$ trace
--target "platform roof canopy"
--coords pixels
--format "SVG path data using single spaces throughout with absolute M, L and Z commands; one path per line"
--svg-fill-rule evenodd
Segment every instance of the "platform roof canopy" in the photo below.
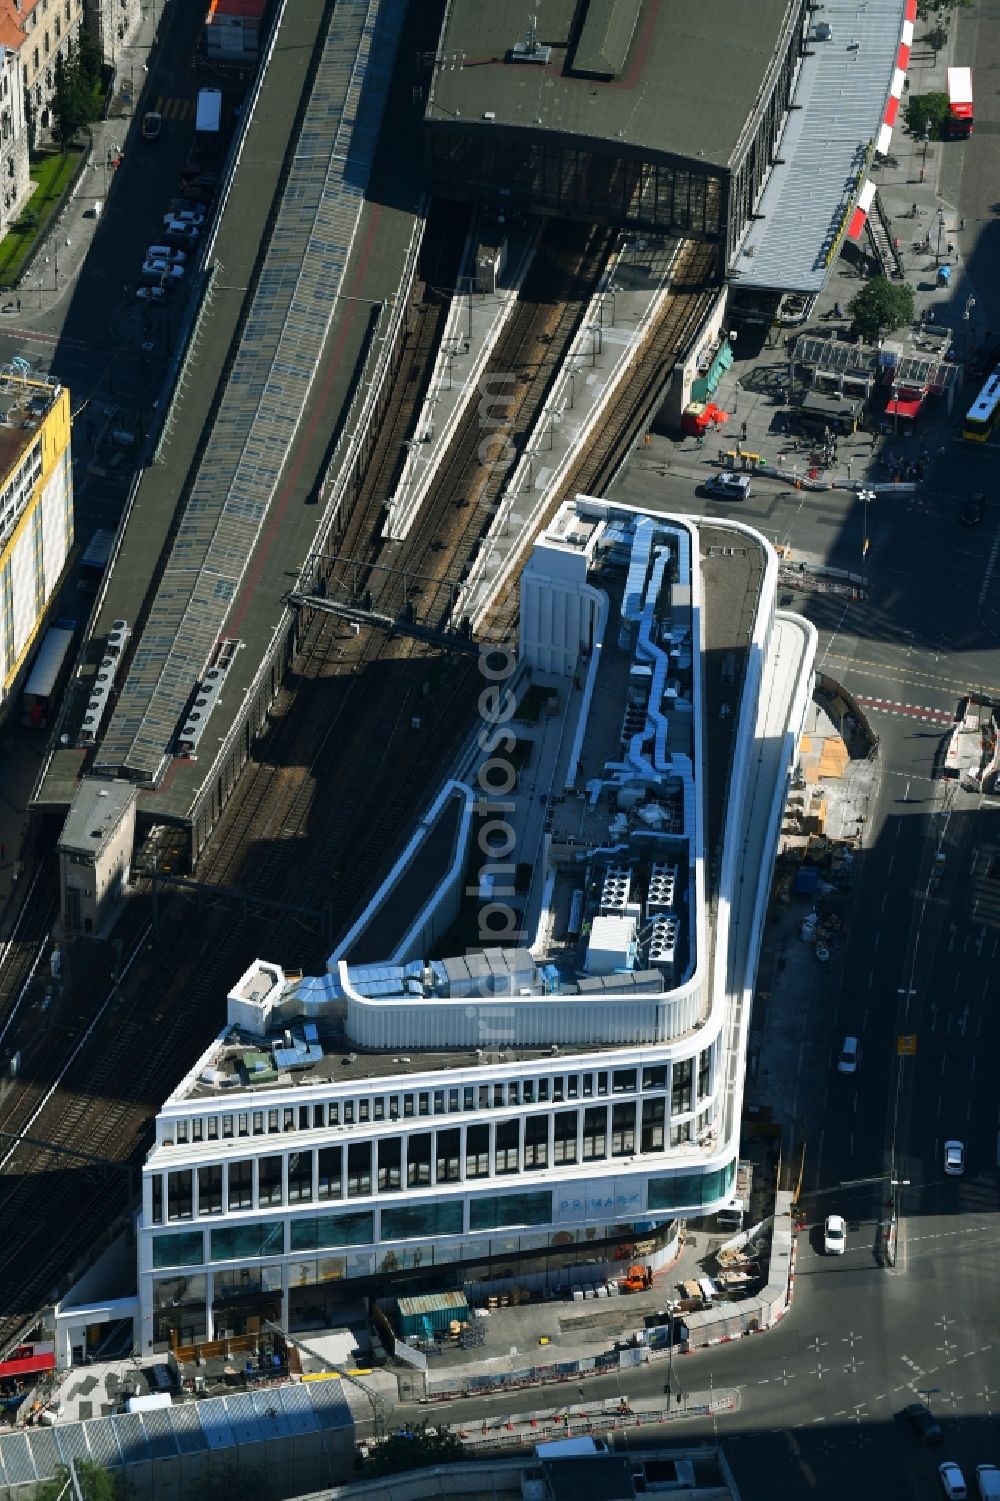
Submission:
M 429 122 L 524 128 L 606 141 L 656 153 L 698 159 L 707 164 L 727 168 L 736 156 L 783 31 L 788 9 L 784 0 L 718 0 L 710 9 L 700 0 L 546 0 L 536 7 L 452 0 L 440 42 L 438 68 L 427 109 Z M 535 8 L 539 17 L 533 41 L 528 34 L 528 11 Z

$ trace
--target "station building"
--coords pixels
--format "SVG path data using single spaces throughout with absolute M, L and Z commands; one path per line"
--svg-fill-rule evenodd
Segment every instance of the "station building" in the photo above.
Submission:
M 459 1287 L 564 1286 L 638 1260 L 656 1266 L 671 1256 L 681 1218 L 711 1214 L 733 1198 L 749 1005 L 780 820 L 812 681 L 815 631 L 804 621 L 776 610 L 777 558 L 764 537 L 739 523 L 698 523 L 579 496 L 564 505 L 536 545 L 521 578 L 522 635 L 516 655 L 484 651 L 482 721 L 391 873 L 318 976 L 291 973 L 265 957 L 233 983 L 226 1028 L 164 1102 L 144 1172 L 138 1251 L 140 1350 L 254 1330 L 270 1318 L 293 1330 L 335 1323 L 344 1299 Z
M 722 277 L 752 217 L 777 153 L 807 40 L 812 8 L 803 0 L 720 1 L 708 12 L 700 0 L 673 0 L 668 7 L 627 0 L 548 0 L 536 26 L 516 7 L 450 0 L 426 104 L 428 174 L 433 194 L 488 206 L 705 240 L 719 245 L 718 277 Z
M 17 361 L 0 373 L 0 719 L 7 713 L 64 572 L 74 539 L 73 484 L 70 448 L 71 426 L 69 390 L 54 380 L 34 378 L 17 369 Z

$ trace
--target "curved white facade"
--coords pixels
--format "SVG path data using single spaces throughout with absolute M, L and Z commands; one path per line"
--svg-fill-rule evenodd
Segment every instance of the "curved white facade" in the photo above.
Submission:
M 144 1348 L 162 1344 L 186 1319 L 195 1336 L 234 1328 L 240 1286 L 256 1299 L 257 1312 L 295 1325 L 328 1304 L 330 1282 L 428 1270 L 446 1287 L 504 1262 L 562 1268 L 585 1243 L 590 1264 L 624 1250 L 652 1256 L 660 1226 L 726 1204 L 735 1178 L 746 1024 L 780 816 L 810 687 L 815 634 L 803 621 L 775 616 L 776 558 L 763 537 L 737 526 L 740 584 L 755 607 L 749 630 L 733 641 L 731 680 L 705 677 L 706 566 L 693 523 L 577 497 L 539 542 L 523 576 L 521 661 L 485 695 L 484 728 L 450 788 L 476 816 L 461 823 L 465 903 L 458 917 L 508 912 L 513 926 L 473 947 L 395 953 L 383 963 L 356 965 L 336 951 L 324 976 L 297 977 L 259 960 L 229 994 L 230 1026 L 161 1110 L 146 1173 L 139 1262 Z M 458 891 L 459 861 L 454 848 L 407 929 L 419 951 L 426 916 Z M 417 835 L 371 905 L 368 921 L 421 869 Z M 722 833 L 712 862 L 705 838 L 709 826 Z

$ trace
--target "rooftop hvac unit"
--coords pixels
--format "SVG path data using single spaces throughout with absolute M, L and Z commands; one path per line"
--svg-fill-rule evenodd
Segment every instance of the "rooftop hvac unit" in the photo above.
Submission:
M 658 917 L 653 926 L 649 950 L 649 965 L 661 968 L 672 968 L 675 963 L 679 924 L 675 917 Z
M 629 897 L 631 882 L 631 871 L 626 867 L 609 867 L 604 878 L 599 910 L 602 916 L 612 916 L 624 914 Z
M 646 916 L 650 918 L 674 908 L 675 902 L 678 866 L 661 863 L 653 863 L 647 891 Z

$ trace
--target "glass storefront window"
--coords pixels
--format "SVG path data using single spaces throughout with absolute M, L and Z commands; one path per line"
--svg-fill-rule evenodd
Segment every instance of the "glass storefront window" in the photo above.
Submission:
M 267 1221 L 252 1221 L 237 1225 L 219 1227 L 211 1229 L 211 1261 L 232 1260 L 278 1255 L 284 1252 L 284 1226 L 281 1220 Z
M 153 1268 L 158 1269 L 168 1267 L 198 1265 L 204 1261 L 204 1240 L 202 1231 L 190 1231 L 171 1234 L 154 1235 L 152 1239 L 152 1254 Z
M 650 1179 L 648 1187 L 648 1209 L 680 1209 L 704 1205 L 723 1197 L 730 1191 L 735 1174 L 735 1161 L 710 1173 L 686 1173 L 667 1178 Z
M 475 1231 L 521 1225 L 537 1225 L 550 1223 L 552 1216 L 552 1196 L 550 1191 L 531 1192 L 497 1195 L 487 1199 L 474 1199 L 470 1204 L 470 1230 Z
M 403 1240 L 463 1233 L 463 1205 L 461 1201 L 442 1202 L 386 1208 L 381 1211 L 381 1239 L 386 1240 Z
M 293 1219 L 290 1226 L 290 1247 L 291 1251 L 310 1250 L 356 1244 L 370 1244 L 374 1239 L 374 1214 L 370 1211 L 351 1214 L 309 1216 Z

